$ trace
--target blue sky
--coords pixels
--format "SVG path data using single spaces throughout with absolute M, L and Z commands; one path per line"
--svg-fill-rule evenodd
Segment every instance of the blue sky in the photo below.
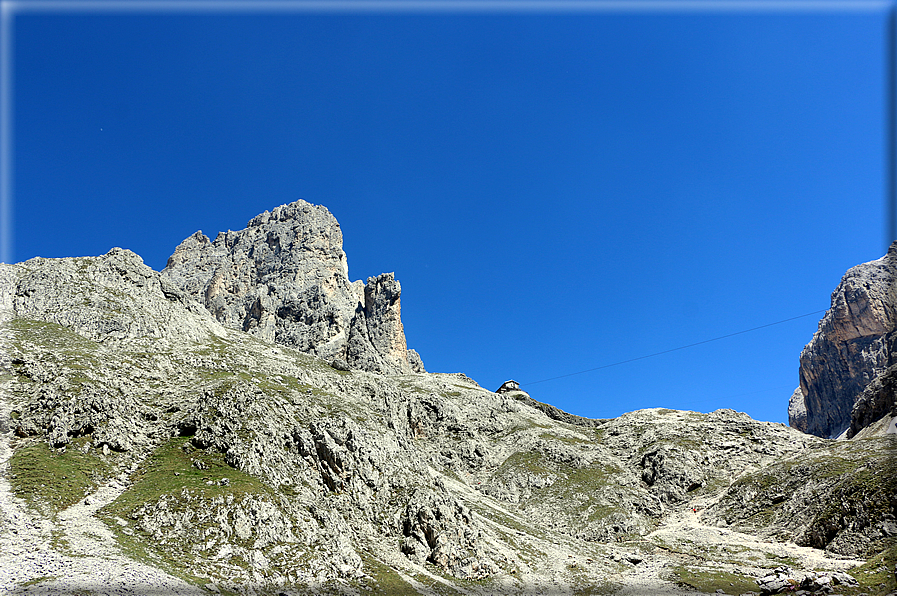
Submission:
M 847 268 L 883 255 L 885 167 L 885 4 L 824 4 L 813 10 L 649 10 L 606 12 L 582 9 L 522 11 L 511 2 L 490 11 L 438 10 L 309 11 L 86 12 L 29 11 L 27 2 L 17 5 L 14 29 L 12 260 L 105 254 L 112 246 L 128 247 L 159 271 L 179 242 L 191 233 L 241 229 L 255 214 L 299 198 L 327 206 L 342 224 L 351 280 L 393 270 L 402 284 L 403 320 L 408 340 L 432 372 L 465 372 L 490 390 L 515 377 L 535 398 L 584 416 L 608 417 L 639 408 L 659 406 L 704 411 L 729 406 L 763 420 L 786 421 L 787 398 L 798 383 L 798 359 L 821 314 L 660 356 L 542 383 L 538 381 L 658 352 L 823 309 Z

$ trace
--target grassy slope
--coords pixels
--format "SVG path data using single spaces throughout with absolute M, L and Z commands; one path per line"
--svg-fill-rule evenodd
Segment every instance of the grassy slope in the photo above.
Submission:
M 109 460 L 93 453 L 86 454 L 79 451 L 80 446 L 85 443 L 87 439 L 79 439 L 72 444 L 63 452 L 50 449 L 46 443 L 39 443 L 16 449 L 10 461 L 10 483 L 15 494 L 38 506 L 47 505 L 54 513 L 73 504 L 94 490 L 111 475 L 115 468 Z

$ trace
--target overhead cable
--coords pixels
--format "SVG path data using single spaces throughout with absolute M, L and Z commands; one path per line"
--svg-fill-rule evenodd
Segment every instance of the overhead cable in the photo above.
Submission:
M 654 357 L 689 348 L 747 333 L 814 315 L 826 312 L 825 310 L 818 310 L 812 312 L 782 320 L 747 329 L 678 347 L 669 349 L 654 353 L 612 363 L 588 369 L 578 371 L 544 379 L 525 383 L 527 385 L 532 385 L 587 373 L 641 360 Z

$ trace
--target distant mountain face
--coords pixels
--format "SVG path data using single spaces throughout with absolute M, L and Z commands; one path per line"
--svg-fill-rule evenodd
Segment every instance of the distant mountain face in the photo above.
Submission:
M 424 367 L 416 351 L 408 351 L 400 314 L 401 287 L 391 272 L 370 278 L 366 283 L 349 281 L 347 259 L 342 247 L 342 235 L 338 222 L 326 208 L 299 200 L 254 217 L 244 230 L 221 232 L 213 242 L 199 231 L 182 242 L 169 259 L 161 277 L 203 304 L 224 325 L 329 360 L 338 359 L 352 368 L 385 373 L 422 372 Z
M 897 552 L 897 478 L 891 473 L 897 450 L 893 435 L 834 442 L 724 409 L 707 414 L 654 408 L 603 421 L 581 418 L 536 401 L 523 391 L 490 392 L 463 374 L 427 373 L 403 357 L 397 283 L 388 275 L 349 284 L 337 224 L 327 210 L 299 201 L 253 219 L 245 231 L 222 233 L 214 242 L 199 233 L 182 242 L 161 274 L 128 250 L 114 249 L 99 258 L 38 259 L 0 267 L 0 592 L 11 593 L 284 594 L 605 594 L 634 595 L 772 592 L 799 587 L 817 593 L 834 584 L 843 594 L 884 594 L 897 587 L 881 566 L 893 569 Z
M 819 328 L 800 356 L 800 389 L 793 394 L 789 405 L 789 422 L 795 428 L 822 437 L 835 437 L 848 430 L 853 435 L 891 412 L 895 405 L 895 382 L 897 359 L 897 241 L 883 258 L 850 268 L 832 295 L 830 309 L 819 323 Z

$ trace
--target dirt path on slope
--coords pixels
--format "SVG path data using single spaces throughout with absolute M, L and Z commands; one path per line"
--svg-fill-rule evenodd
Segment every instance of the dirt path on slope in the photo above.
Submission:
M 655 539 L 668 544 L 682 543 L 684 541 L 697 545 L 720 549 L 728 548 L 734 551 L 747 550 L 759 553 L 768 553 L 770 557 L 782 560 L 789 559 L 796 562 L 798 567 L 805 569 L 825 569 L 833 571 L 846 571 L 866 561 L 831 557 L 823 550 L 800 546 L 792 542 L 775 542 L 761 539 L 755 536 L 720 527 L 704 524 L 702 520 L 702 509 L 714 503 L 719 498 L 699 504 L 697 513 L 690 508 L 667 516 L 661 527 L 646 536 L 647 540 Z

